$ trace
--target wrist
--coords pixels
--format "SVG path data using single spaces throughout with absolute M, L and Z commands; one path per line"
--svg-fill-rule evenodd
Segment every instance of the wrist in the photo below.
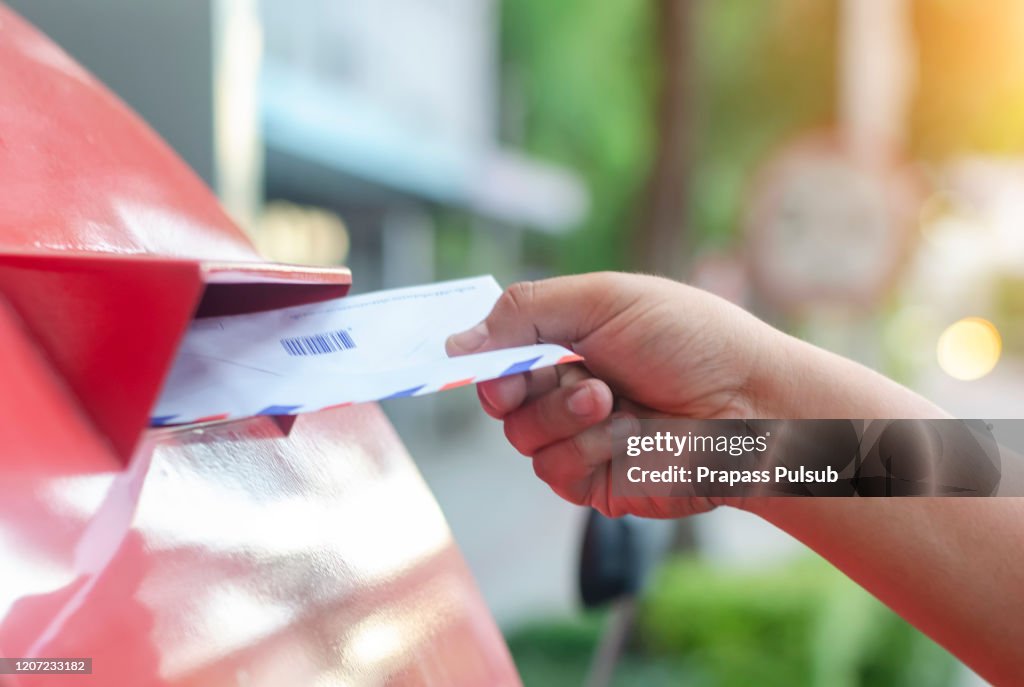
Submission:
M 765 332 L 759 342 L 757 358 L 748 383 L 748 394 L 753 417 L 759 419 L 793 419 L 806 416 L 806 408 L 804 404 L 809 384 L 815 377 L 811 372 L 813 353 L 813 347 L 778 330 L 765 326 Z
M 765 350 L 772 351 L 771 357 L 763 356 L 751 386 L 757 393 L 753 405 L 756 417 L 768 419 L 913 419 L 949 417 L 943 410 L 909 389 L 860 364 L 773 329 L 775 339 Z

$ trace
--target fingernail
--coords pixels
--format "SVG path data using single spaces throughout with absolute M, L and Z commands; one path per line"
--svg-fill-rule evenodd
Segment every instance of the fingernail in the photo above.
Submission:
M 525 383 L 520 375 L 493 380 L 480 388 L 483 395 L 494 409 L 504 412 L 511 410 L 520 403 L 525 395 L 525 391 L 520 395 L 519 385 Z
M 471 329 L 451 336 L 447 342 L 447 347 L 451 352 L 458 353 L 471 353 L 481 348 L 487 340 L 488 334 L 486 322 L 482 322 Z
M 595 408 L 595 403 L 594 396 L 589 386 L 583 386 L 572 393 L 568 398 L 566 403 L 570 412 L 578 416 L 587 416 L 593 413 Z

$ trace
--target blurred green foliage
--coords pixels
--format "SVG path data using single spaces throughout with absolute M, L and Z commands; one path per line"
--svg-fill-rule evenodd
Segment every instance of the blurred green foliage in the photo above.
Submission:
M 592 192 L 593 209 L 580 230 L 563 239 L 530 235 L 525 257 L 550 262 L 552 270 L 571 271 L 626 267 L 630 241 L 656 141 L 654 116 L 659 70 L 655 41 L 653 0 L 613 0 L 597 4 L 576 0 L 508 0 L 502 3 L 502 51 L 506 97 L 502 111 L 520 113 L 504 133 L 511 143 L 579 172 Z M 680 231 L 689 231 L 693 249 L 730 243 L 740 225 L 744 193 L 765 156 L 802 131 L 832 126 L 836 121 L 838 22 L 838 0 L 718 0 L 696 3 L 693 107 L 696 132 L 689 222 Z M 924 0 L 912 4 L 918 79 L 911 115 L 911 157 L 934 160 L 965 152 L 1018 152 L 1024 149 L 1024 7 L 1018 0 L 972 3 L 961 0 Z
M 525 687 L 564 687 L 583 684 L 592 653 L 600 638 L 606 618 L 605 613 L 589 613 L 578 617 L 541 621 L 529 624 L 508 635 L 506 639 Z M 685 662 L 679 657 L 649 655 L 641 651 L 630 651 L 623 656 L 615 671 L 612 687 L 697 687 L 695 683 L 689 680 Z
M 754 569 L 719 568 L 694 558 L 677 559 L 664 565 L 644 601 L 639 630 L 646 647 L 654 653 L 688 656 L 693 671 L 704 678 L 701 684 L 724 686 L 750 684 L 752 675 L 762 687 L 800 685 L 839 687 L 866 685 L 910 686 L 951 684 L 953 661 L 948 654 L 824 561 L 814 557 L 794 563 Z
M 654 113 L 658 84 L 658 68 L 654 34 L 654 3 L 647 0 L 618 0 L 597 4 L 574 0 L 516 0 L 502 3 L 502 40 L 508 108 L 521 102 L 522 116 L 512 142 L 539 156 L 580 172 L 591 192 L 593 208 L 584 226 L 563 240 L 532 236 L 527 257 L 558 251 L 554 268 L 567 272 L 624 267 L 655 140 Z M 719 0 L 699 4 L 693 29 L 696 36 L 694 114 L 697 129 L 690 227 L 694 244 L 725 241 L 735 234 L 743 192 L 752 172 L 764 155 L 784 138 L 810 126 L 827 123 L 834 116 L 835 32 L 835 0 Z
M 767 155 L 803 130 L 828 127 L 835 120 L 837 0 L 784 0 L 775 2 L 740 0 L 718 0 L 699 4 L 698 25 L 698 90 L 696 97 L 698 135 L 691 203 L 691 222 L 696 244 L 726 245 L 735 235 L 742 217 L 743 198 L 754 174 Z
M 1024 276 L 1010 273 L 1001 273 L 994 276 L 994 323 L 1001 333 L 1003 340 L 1003 345 L 1006 352 L 1024 356 Z
M 694 558 L 678 558 L 664 563 L 642 600 L 633 645 L 617 667 L 614 685 L 707 687 L 758 686 L 883 687 L 942 687 L 953 683 L 955 661 L 941 649 L 824 561 L 816 557 L 754 569 L 722 568 Z M 557 687 L 581 683 L 602 630 L 603 616 L 590 614 L 578 618 L 532 624 L 508 635 L 509 644 L 526 687 Z
M 501 40 L 506 90 L 505 107 L 520 111 L 518 120 L 506 125 L 505 137 L 540 157 L 562 164 L 580 174 L 590 190 L 592 207 L 585 227 L 562 241 L 548 237 L 532 237 L 527 256 L 541 257 L 557 249 L 562 258 L 554 264 L 561 272 L 625 266 L 623 229 L 633 224 L 634 200 L 645 179 L 653 144 L 653 93 L 655 84 L 652 9 L 650 0 L 614 0 L 594 4 L 585 0 L 510 0 L 502 3 Z

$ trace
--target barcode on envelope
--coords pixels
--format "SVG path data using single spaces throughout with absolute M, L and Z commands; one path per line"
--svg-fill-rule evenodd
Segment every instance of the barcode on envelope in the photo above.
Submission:
M 335 331 L 306 336 L 286 338 L 279 340 L 289 356 L 308 356 L 328 354 L 356 348 L 356 344 L 350 333 L 344 330 Z

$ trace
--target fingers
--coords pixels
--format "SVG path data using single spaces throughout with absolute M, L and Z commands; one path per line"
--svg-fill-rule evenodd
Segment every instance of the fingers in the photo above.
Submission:
M 449 338 L 446 344 L 447 352 L 452 356 L 531 344 L 541 341 L 569 345 L 585 336 L 613 310 L 615 290 L 611 283 L 616 277 L 611 274 L 590 274 L 514 284 L 502 294 L 488 317 L 476 327 Z
M 520 406 L 526 401 L 538 398 L 559 386 L 568 386 L 583 380 L 589 376 L 581 365 L 564 365 L 550 368 L 544 368 L 517 375 L 482 382 L 478 384 L 478 395 L 486 412 L 496 419 L 500 419 Z
M 477 383 L 477 389 L 478 397 L 482 407 L 488 415 L 496 419 L 501 419 L 524 402 L 528 394 L 528 382 L 526 373 Z
M 608 417 L 611 413 L 613 400 L 611 390 L 600 380 L 589 378 L 572 385 L 562 386 L 528 403 L 506 415 L 504 419 L 506 436 L 515 448 L 524 455 L 532 456 L 542 447 L 575 435 Z
M 578 505 L 594 505 L 595 495 L 595 484 L 604 482 L 596 478 L 613 458 L 613 439 L 617 436 L 626 436 L 637 431 L 638 423 L 636 418 L 626 413 L 616 413 L 603 421 L 572 436 L 552 443 L 538 450 L 533 457 L 533 466 L 536 475 L 545 482 L 561 497 Z

